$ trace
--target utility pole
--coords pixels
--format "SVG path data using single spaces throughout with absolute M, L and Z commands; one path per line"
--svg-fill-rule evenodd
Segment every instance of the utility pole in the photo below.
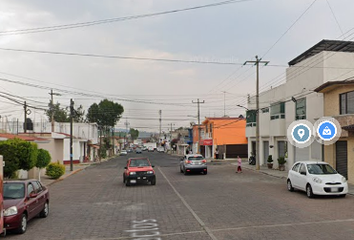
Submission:
M 127 136 L 128 132 L 128 126 L 129 124 L 126 117 L 126 122 L 124 123 L 126 127 L 126 132 L 127 144 L 128 142 L 128 134 Z M 124 138 L 124 145 L 126 145 L 125 140 Z
M 222 91 L 224 94 L 224 118 L 226 116 L 225 105 L 225 95 L 226 91 Z
M 73 122 L 74 106 L 74 102 L 71 98 L 70 101 L 70 171 L 73 171 Z
M 161 126 L 162 118 L 161 120 L 162 110 L 159 110 L 159 140 L 161 136 Z
M 25 100 L 24 105 L 24 133 L 26 133 L 27 127 L 27 105 Z
M 48 94 L 51 95 L 51 132 L 54 132 L 54 102 L 53 98 L 54 94 L 56 96 L 60 96 L 62 95 L 58 93 L 54 93 L 53 90 L 53 89 L 50 90 L 52 91 Z
M 29 109 L 27 109 L 27 104 L 25 100 L 24 102 L 24 133 L 28 132 L 27 131 L 27 115 L 30 115 L 31 114 L 31 110 Z
M 262 59 L 259 59 L 258 56 L 255 56 L 256 60 L 254 61 L 247 61 L 243 64 L 245 65 L 248 63 L 250 63 L 256 65 L 256 157 L 256 170 L 260 170 L 260 166 L 259 155 L 260 155 L 259 148 L 259 126 L 260 128 L 259 123 L 259 64 L 264 64 L 265 66 L 270 62 L 268 61 L 262 61 Z
M 205 103 L 204 99 L 202 102 L 200 102 L 198 98 L 196 102 L 192 101 L 192 103 L 197 103 L 198 111 L 198 144 L 197 153 L 200 153 L 200 149 L 201 133 L 200 118 L 200 104 L 203 103 Z

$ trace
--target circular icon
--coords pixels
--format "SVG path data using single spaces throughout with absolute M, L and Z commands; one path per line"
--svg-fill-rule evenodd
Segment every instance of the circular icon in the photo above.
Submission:
M 314 140 L 314 134 L 315 132 L 312 123 L 306 120 L 299 120 L 293 122 L 288 126 L 287 133 L 288 142 L 296 147 L 300 148 L 304 148 L 310 146 Z
M 323 117 L 316 121 L 315 125 L 316 133 L 316 140 L 320 143 L 325 145 L 329 145 L 333 144 L 340 138 L 341 134 L 341 126 L 339 122 L 335 119 L 330 117 Z
M 291 134 L 294 141 L 300 144 L 302 144 L 308 142 L 310 139 L 311 133 L 311 129 L 306 125 L 302 123 L 296 125 L 292 128 L 292 132 Z
M 333 139 L 336 135 L 337 131 L 337 128 L 333 122 L 328 121 L 324 121 L 320 123 L 317 128 L 317 133 L 320 138 L 325 141 L 329 141 Z

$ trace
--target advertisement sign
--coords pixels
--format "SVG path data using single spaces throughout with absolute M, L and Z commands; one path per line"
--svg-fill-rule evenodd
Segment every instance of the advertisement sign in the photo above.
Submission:
M 213 139 L 205 139 L 201 141 L 201 145 L 208 146 L 214 145 L 213 144 Z

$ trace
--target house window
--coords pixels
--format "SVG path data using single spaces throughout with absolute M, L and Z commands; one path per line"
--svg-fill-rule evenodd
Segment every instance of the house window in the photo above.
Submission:
M 303 99 L 298 99 L 296 102 L 296 120 L 305 119 L 306 119 L 306 98 L 301 98 Z
M 350 92 L 348 92 L 346 93 L 340 94 L 340 114 L 354 114 L 354 91 Z
M 261 109 L 262 113 L 266 113 L 269 112 L 269 108 L 267 107 L 265 108 L 263 108 Z
M 285 102 L 282 102 L 275 104 L 271 106 L 270 115 L 271 120 L 278 119 L 285 119 Z
M 249 127 L 256 126 L 256 110 L 247 110 L 246 113 L 246 127 Z

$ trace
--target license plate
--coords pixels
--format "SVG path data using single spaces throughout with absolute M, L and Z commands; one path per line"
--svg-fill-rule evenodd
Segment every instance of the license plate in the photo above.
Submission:
M 136 180 L 130 180 L 130 183 L 136 183 Z
M 139 177 L 137 177 L 137 179 L 142 179 Z
M 146 179 L 146 177 L 143 177 L 143 179 Z
M 338 192 L 339 189 L 337 188 L 331 188 L 331 192 Z

